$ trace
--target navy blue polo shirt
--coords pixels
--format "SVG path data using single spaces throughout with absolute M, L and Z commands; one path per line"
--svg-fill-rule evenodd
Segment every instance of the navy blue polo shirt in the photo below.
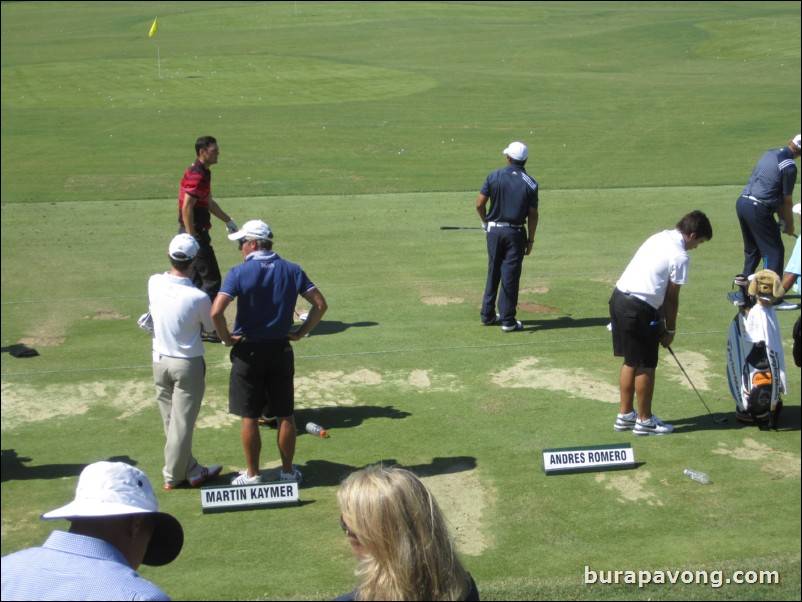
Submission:
M 234 267 L 228 272 L 221 288 L 220 293 L 237 299 L 237 312 L 233 334 L 245 336 L 250 342 L 267 342 L 286 339 L 293 323 L 293 316 L 298 295 L 306 292 L 315 287 L 300 266 L 282 259 L 273 251 L 257 251 L 248 255 L 243 263 Z
M 768 151 L 761 157 L 753 171 L 747 184 L 743 190 L 742 196 L 753 197 L 764 203 L 770 207 L 776 209 L 780 207 L 784 196 L 792 195 L 797 176 L 797 169 L 791 149 L 786 146 L 780 149 L 773 149 Z
M 507 222 L 514 225 L 525 225 L 529 212 L 529 208 L 538 208 L 538 183 L 528 175 L 523 167 L 515 164 L 509 164 L 504 167 L 489 174 L 479 193 L 491 199 L 490 207 L 487 213 L 487 221 L 498 222 Z

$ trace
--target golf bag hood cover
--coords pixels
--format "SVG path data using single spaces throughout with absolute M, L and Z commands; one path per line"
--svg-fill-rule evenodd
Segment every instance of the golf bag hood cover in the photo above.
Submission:
M 773 270 L 761 270 L 755 274 L 749 285 L 748 291 L 749 295 L 773 302 L 780 299 L 784 296 L 785 292 L 779 276 Z

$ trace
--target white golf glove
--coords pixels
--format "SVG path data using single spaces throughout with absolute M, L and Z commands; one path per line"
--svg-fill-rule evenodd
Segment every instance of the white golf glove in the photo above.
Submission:
M 150 311 L 149 311 L 142 315 L 141 315 L 137 322 L 140 328 L 144 330 L 152 333 L 154 329 L 152 317 Z
M 235 222 L 234 223 L 233 219 L 226 222 L 227 231 L 231 234 L 236 233 L 239 229 Z

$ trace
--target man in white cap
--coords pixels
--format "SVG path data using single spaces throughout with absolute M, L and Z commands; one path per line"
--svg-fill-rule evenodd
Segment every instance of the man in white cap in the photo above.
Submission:
M 798 133 L 785 147 L 766 151 L 759 160 L 736 203 L 736 210 L 743 236 L 744 258 L 743 277 L 747 277 L 755 272 L 762 259 L 765 263 L 764 268 L 771 270 L 778 274 L 782 273 L 784 258 L 784 247 L 780 232 L 791 236 L 795 235 L 792 214 L 792 197 L 798 171 L 795 161 L 800 155 L 802 143 L 801 137 Z M 779 214 L 779 225 L 774 214 Z
M 300 267 L 281 258 L 273 250 L 273 234 L 267 223 L 253 219 L 228 238 L 239 241 L 243 262 L 229 271 L 213 304 L 211 314 L 218 335 L 224 345 L 233 347 L 230 354 L 232 364 L 229 388 L 229 412 L 242 418 L 241 437 L 247 468 L 231 481 L 235 485 L 249 485 L 263 482 L 260 470 L 261 437 L 259 429 L 259 419 L 267 401 L 278 419 L 277 441 L 281 459 L 280 480 L 302 482 L 302 474 L 292 463 L 295 451 L 296 431 L 294 420 L 294 355 L 290 341 L 299 341 L 317 326 L 328 307 L 325 298 Z M 291 331 L 298 294 L 313 305 L 300 329 Z M 229 332 L 224 311 L 236 297 L 237 311 L 233 334 Z
M 124 463 L 102 461 L 88 465 L 80 475 L 74 500 L 67 505 L 42 515 L 43 520 L 68 519 L 71 523 L 69 531 L 53 531 L 42 546 L 24 550 L 2 557 L 2 600 L 170 600 L 161 589 L 141 577 L 136 571 L 140 565 L 163 566 L 173 561 L 182 549 L 184 537 L 180 522 L 169 514 L 158 512 L 158 502 L 147 476 L 140 470 Z
M 488 272 L 481 312 L 482 325 L 494 325 L 500 323 L 503 332 L 512 332 L 524 329 L 522 323 L 516 319 L 519 285 L 522 268 L 523 258 L 531 253 L 538 222 L 538 183 L 524 171 L 528 156 L 528 148 L 521 142 L 513 142 L 502 152 L 506 157 L 506 166 L 489 174 L 482 187 L 476 203 L 476 208 L 486 234 L 488 258 Z M 495 309 L 498 296 L 498 315 Z
M 199 464 L 192 452 L 193 433 L 205 391 L 205 375 L 206 369 L 201 331 L 214 332 L 210 314 L 211 302 L 207 294 L 194 286 L 191 277 L 192 266 L 200 248 L 195 238 L 185 233 L 173 237 L 168 249 L 168 257 L 172 267 L 171 271 L 151 276 L 148 283 L 149 307 L 153 325 L 152 336 L 152 367 L 157 399 L 163 420 L 166 443 L 164 449 L 165 464 L 163 470 L 164 488 L 170 490 L 185 485 L 197 488 L 222 471 L 222 465 L 204 466 Z

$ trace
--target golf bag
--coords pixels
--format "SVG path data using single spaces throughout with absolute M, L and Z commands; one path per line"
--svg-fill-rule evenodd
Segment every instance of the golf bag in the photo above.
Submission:
M 745 339 L 745 327 L 746 313 L 741 306 L 733 320 L 729 330 L 727 344 L 727 374 L 730 391 L 736 403 L 736 420 L 746 424 L 755 424 L 762 430 L 776 428 L 778 418 L 782 408 L 782 401 L 780 397 L 781 385 L 780 360 L 776 352 L 767 347 L 763 340 L 753 344 Z

